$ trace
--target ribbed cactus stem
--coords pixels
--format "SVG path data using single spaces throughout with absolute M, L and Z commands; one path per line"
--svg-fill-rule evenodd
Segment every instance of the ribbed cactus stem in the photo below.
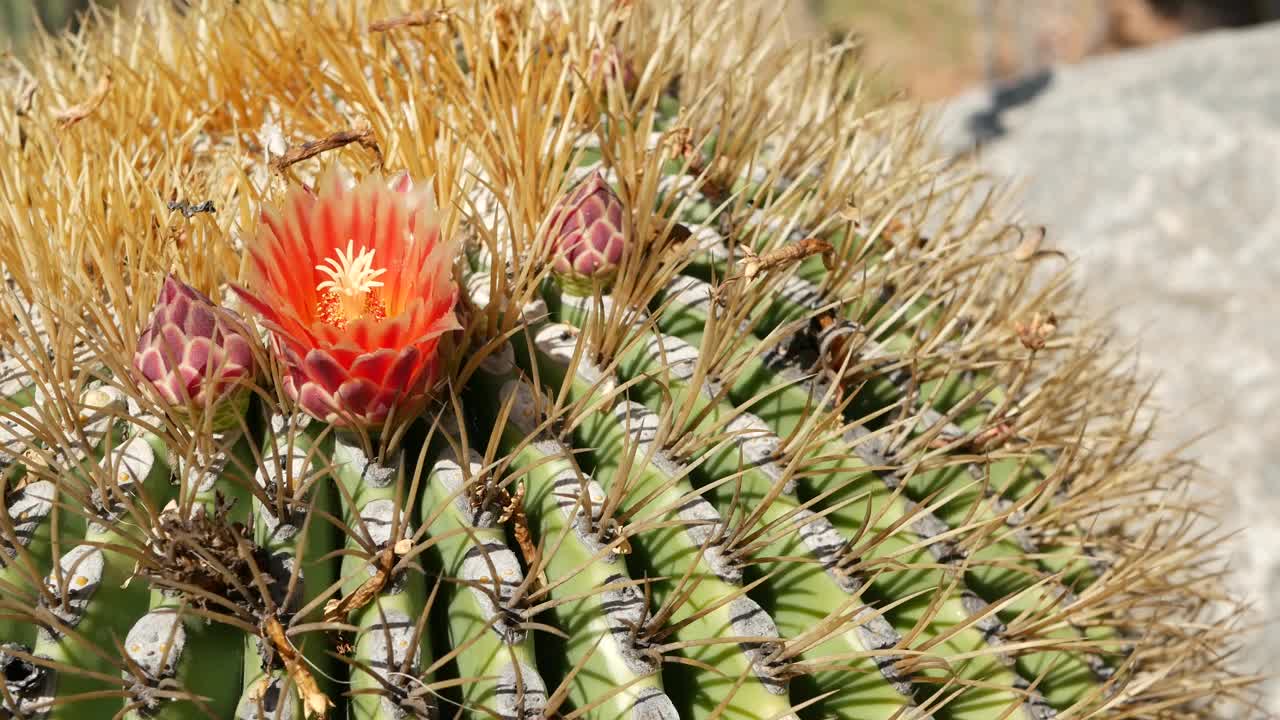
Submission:
M 72 409 L 74 427 L 68 429 L 76 440 L 64 447 L 45 448 L 27 428 L 57 403 L 38 387 L 22 394 L 17 415 L 7 416 L 3 446 L 11 461 L 5 480 L 27 484 L 15 493 L 7 486 L 2 490 L 7 507 L 0 560 L 0 644 L 9 649 L 3 653 L 16 674 L 22 668 L 29 676 L 11 690 L 19 706 L 42 711 L 58 687 L 57 671 L 45 664 L 54 657 L 75 657 L 89 652 L 94 632 L 99 629 L 104 606 L 99 606 L 88 625 L 90 642 L 63 639 L 61 633 L 49 629 L 61 616 L 46 614 L 69 589 L 64 572 L 51 573 L 57 553 L 63 553 L 60 564 L 74 551 L 76 559 L 91 554 L 86 567 L 88 579 L 102 575 L 105 555 L 79 543 L 88 540 L 113 540 L 100 523 L 91 529 L 84 503 L 94 501 L 88 478 L 106 451 L 115 447 L 117 460 L 138 454 L 117 452 L 126 428 L 115 419 L 124 407 L 124 397 L 115 389 L 93 386 L 79 394 L 79 400 Z M 84 607 L 66 605 L 63 629 L 82 620 Z M 42 474 L 57 476 L 57 481 L 25 478 L 27 466 L 35 463 Z M 77 691 L 93 684 L 82 676 L 68 679 L 61 687 Z M 112 570 L 118 572 L 124 560 L 112 551 Z M 129 483 L 150 477 L 145 471 L 128 476 Z M 98 667 L 109 673 L 102 658 L 94 654 Z M 139 471 L 136 463 L 123 466 L 126 471 Z M 101 494 L 94 512 L 104 511 Z M 20 655 L 36 653 L 37 660 L 23 659 Z M 85 587 L 96 589 L 97 585 L 86 580 Z M 101 681 L 93 689 L 103 690 Z
M 718 429 L 729 437 L 725 442 L 705 448 L 706 453 L 694 459 L 691 479 L 701 484 L 701 493 L 717 507 L 738 507 L 744 518 L 727 534 L 726 551 L 740 563 L 748 564 L 766 579 L 760 586 L 762 596 L 807 598 L 802 605 L 780 603 L 770 611 L 782 635 L 806 646 L 804 653 L 796 652 L 795 661 L 848 667 L 848 671 L 816 673 L 813 679 L 816 695 L 834 689 L 857 687 L 858 709 L 865 716 L 899 716 L 911 705 L 910 688 L 892 668 L 897 658 L 883 653 L 899 643 L 898 635 L 861 597 L 863 582 L 842 570 L 840 549 L 846 542 L 826 519 L 801 503 L 795 493 L 795 477 L 770 457 L 777 440 L 755 417 L 730 411 L 706 415 L 707 424 L 728 423 Z M 665 354 L 642 344 L 638 353 L 619 364 L 625 377 L 649 373 L 655 382 L 638 384 L 631 396 L 645 400 L 650 410 L 670 400 L 674 405 L 697 395 L 686 381 L 688 353 L 671 346 Z M 544 325 L 537 336 L 544 364 L 555 358 L 563 362 L 572 357 L 579 334 L 569 326 Z M 715 410 L 714 393 L 704 390 L 702 408 Z M 651 393 L 659 384 L 671 394 L 660 397 Z M 783 561 L 803 557 L 812 562 Z M 825 622 L 834 629 L 821 630 Z
M 473 714 L 480 708 L 490 708 L 502 717 L 529 720 L 540 717 L 546 707 L 549 691 L 537 670 L 532 633 L 525 625 L 523 594 L 527 592 L 526 578 L 516 554 L 507 546 L 505 532 L 498 520 L 501 508 L 473 504 L 472 497 L 485 480 L 480 457 L 472 451 L 460 459 L 455 437 L 452 443 L 441 440 L 443 447 L 427 478 L 421 517 L 441 555 L 445 576 L 457 579 L 456 586 L 448 589 L 447 613 L 450 642 L 456 648 L 466 648 L 456 656 L 459 677 L 465 680 L 462 689 L 463 704 Z
M 539 599 L 550 606 L 557 625 L 568 635 L 566 671 L 575 671 L 568 699 L 591 720 L 627 720 L 640 716 L 652 720 L 675 720 L 679 715 L 662 689 L 661 656 L 638 640 L 635 630 L 650 619 L 643 588 L 631 578 L 623 558 L 627 540 L 605 523 L 606 492 L 574 463 L 571 450 L 539 426 L 538 419 L 519 412 L 508 415 L 505 425 L 497 425 L 503 388 L 521 382 L 510 344 L 483 362 L 477 381 L 476 404 L 492 412 L 479 421 L 493 428 L 500 450 L 511 457 L 511 472 L 519 476 L 526 487 L 523 505 L 532 535 L 542 541 L 543 554 L 538 568 L 549 585 Z
M 363 720 L 397 717 L 399 713 L 426 711 L 433 705 L 431 696 L 420 697 L 419 668 L 432 657 L 429 633 L 422 631 L 419 620 L 426 612 L 426 580 L 419 566 L 403 562 L 415 535 L 417 507 L 409 492 L 419 485 L 408 482 L 403 451 L 384 459 L 371 456 L 353 433 L 337 432 L 333 446 L 334 477 L 343 486 L 342 503 L 349 532 L 341 571 L 342 601 L 353 601 L 353 597 L 370 589 L 369 582 L 382 582 L 366 605 L 351 610 L 348 621 L 357 628 L 350 686 L 352 718 Z
M 46 609 L 59 621 L 39 628 L 34 655 L 75 668 L 76 672 L 57 671 L 56 696 L 62 699 L 119 689 L 120 685 L 107 683 L 93 674 L 120 674 L 117 663 L 99 653 L 97 648 L 110 647 L 115 639 L 126 638 L 135 620 L 148 610 L 151 592 L 144 582 L 132 582 L 135 560 L 122 549 L 137 545 L 139 539 L 131 536 L 131 518 L 123 514 L 133 497 L 161 507 L 171 493 L 167 466 L 155 460 L 155 451 L 145 437 L 135 435 L 118 448 L 109 449 L 103 461 L 115 482 L 108 495 L 94 494 L 84 543 L 67 551 L 45 584 L 55 600 Z M 121 709 L 120 697 L 107 694 L 94 700 L 51 706 L 46 718 L 81 718 L 85 712 L 113 715 Z
M 865 554 L 907 567 L 902 572 L 881 574 L 871 581 L 865 593 L 882 605 L 911 594 L 908 588 L 946 587 L 947 579 L 938 571 L 929 569 L 936 561 L 933 551 L 938 550 L 923 535 L 924 547 L 897 528 L 923 525 L 930 518 L 886 485 L 874 483 L 875 474 L 843 460 L 805 469 L 807 474 L 819 469 L 824 478 L 822 490 L 811 493 L 812 497 L 828 496 L 828 515 L 846 537 L 858 537 L 871 530 L 882 539 L 875 549 Z M 910 601 L 884 611 L 899 633 L 925 638 L 936 633 L 939 649 L 965 659 L 954 664 L 957 675 L 979 682 L 1015 688 L 1026 685 L 991 655 L 974 654 L 989 644 L 984 629 L 993 623 L 980 617 L 984 610 L 968 595 L 955 592 L 945 594 L 946 600 L 934 606 Z M 735 410 L 729 405 L 721 405 L 714 394 L 700 393 L 692 387 L 699 353 L 691 346 L 671 336 L 654 335 L 648 343 L 637 342 L 624 352 L 619 367 L 623 376 L 640 378 L 653 374 L 654 391 L 660 382 L 662 392 L 648 396 L 650 403 L 672 402 L 677 409 L 684 404 L 713 429 L 718 418 L 731 417 Z M 973 689 L 961 693 L 944 710 L 948 717 L 979 716 L 989 702 L 1022 703 L 1015 694 L 991 689 Z M 566 300 L 560 306 L 565 317 L 587 326 L 592 305 Z M 839 450 L 832 449 L 822 457 L 849 458 L 854 456 L 847 446 Z M 1031 718 L 1038 715 L 1035 695 L 1023 705 Z M 872 504 L 865 516 L 861 502 Z M 869 518 L 873 528 L 863 524 Z M 707 389 L 706 379 L 699 387 Z
M 1001 601 L 1001 617 L 1013 619 L 1023 612 L 1064 602 L 1070 595 L 1064 588 L 1042 579 L 1033 562 L 1025 570 L 1008 569 L 1009 564 L 1025 556 L 1025 550 L 1012 540 L 998 540 L 969 552 L 968 581 L 983 598 L 991 602 Z M 768 368 L 758 360 L 747 360 L 737 383 L 731 383 L 727 393 L 733 400 L 757 402 L 756 409 L 775 423 L 781 433 L 791 434 L 802 430 L 806 415 L 830 402 L 829 388 L 807 379 L 810 375 L 797 368 Z M 1043 676 L 1039 683 L 1040 690 L 1055 707 L 1065 709 L 1084 697 L 1094 685 L 1109 676 L 1098 656 L 1056 652 L 1020 655 L 1017 661 L 1024 677 L 1034 679 Z M 903 490 L 911 500 L 928 501 L 945 521 L 971 522 L 976 518 L 996 519 L 996 510 L 964 488 L 977 486 L 973 480 L 954 477 L 955 473 L 946 468 L 907 476 Z M 681 332 L 691 343 L 701 340 L 700 330 L 707 319 L 711 288 L 690 278 L 681 278 L 664 297 L 670 301 L 659 321 L 660 326 Z M 857 455 L 872 466 L 889 464 L 881 438 L 856 425 L 848 443 L 840 452 Z M 1080 638 L 1082 633 L 1069 627 L 1050 632 L 1051 637 Z M 962 481 L 948 486 L 935 481 L 944 478 Z M 884 477 L 890 488 L 901 481 L 896 477 Z
M 722 557 L 715 530 L 723 525 L 714 508 L 688 486 L 687 470 L 659 456 L 647 461 L 648 431 L 642 422 L 631 423 L 632 414 L 642 408 L 623 402 L 588 415 L 573 433 L 578 446 L 592 448 L 593 475 L 607 492 L 621 493 L 622 497 L 645 498 L 654 509 L 642 513 L 640 523 L 651 522 L 658 526 L 638 532 L 629 539 L 636 555 L 660 578 L 651 584 L 656 601 L 670 602 L 667 621 L 674 626 L 671 641 L 684 646 L 681 652 L 696 663 L 695 669 L 681 675 L 680 695 L 688 704 L 679 712 L 705 712 L 718 708 L 729 717 L 784 717 L 793 714 L 786 690 L 786 681 L 769 662 L 778 649 L 776 625 L 741 586 L 741 569 Z M 571 398 L 580 401 L 601 390 L 598 373 L 582 367 L 577 376 L 564 377 L 563 359 L 541 367 L 549 378 L 563 377 Z M 516 405 L 528 406 L 534 399 L 525 392 Z M 521 385 L 511 385 L 506 393 L 521 393 Z M 725 641 L 737 637 L 748 650 Z M 719 672 L 700 671 L 697 667 L 715 667 Z
M 123 646 L 127 662 L 122 674 L 127 694 L 123 704 L 126 720 L 162 719 L 167 720 L 194 720 L 212 713 L 220 717 L 230 717 L 240 694 L 239 672 L 227 672 L 228 666 L 236 669 L 242 643 L 239 637 L 196 613 L 186 598 L 171 589 L 151 588 L 149 611 L 136 621 L 125 638 Z M 153 474 L 168 480 L 172 472 L 166 460 L 166 448 L 161 438 L 149 432 L 140 432 L 125 446 L 137 449 L 123 453 L 124 467 L 131 467 L 134 475 Z M 167 488 L 166 497 L 146 499 L 150 503 L 173 496 L 173 488 Z M 151 467 L 144 473 L 145 464 Z

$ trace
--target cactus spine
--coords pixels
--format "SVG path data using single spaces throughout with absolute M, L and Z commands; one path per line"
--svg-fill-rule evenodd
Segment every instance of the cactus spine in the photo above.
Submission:
M 1209 614 L 1219 576 L 1209 563 L 1216 536 L 1195 534 L 1179 499 L 1180 460 L 1145 458 L 1135 389 L 1073 320 L 1061 285 L 1029 290 L 1030 268 L 994 206 L 977 201 L 970 174 L 935 162 L 921 120 L 902 106 L 870 107 L 858 88 L 859 62 L 845 47 L 777 48 L 766 16 L 737 2 L 446 3 L 410 14 L 390 0 L 301 6 L 262 1 L 144 9 L 147 33 L 111 17 L 11 79 L 22 112 L 0 115 L 6 173 L 0 184 L 0 336 L 0 717 L 475 718 L 703 719 L 1212 717 L 1246 695 L 1253 680 L 1228 666 L 1235 626 Z

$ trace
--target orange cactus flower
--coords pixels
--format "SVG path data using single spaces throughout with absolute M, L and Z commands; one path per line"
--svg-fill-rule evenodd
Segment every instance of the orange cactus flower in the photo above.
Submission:
M 436 206 L 431 190 L 416 189 L 406 174 L 387 184 L 375 177 L 353 187 L 342 172 L 333 171 L 321 181 L 318 192 L 293 187 L 287 195 L 282 213 L 265 210 L 254 242 L 250 244 L 247 287 L 232 286 L 241 299 L 260 316 L 272 335 L 272 345 L 285 364 L 284 390 L 308 414 L 339 426 L 377 428 L 384 424 L 394 407 L 398 418 L 415 415 L 423 407 L 438 370 L 437 353 L 440 336 L 459 327 L 453 310 L 459 293 L 453 278 L 454 243 L 441 239 Z

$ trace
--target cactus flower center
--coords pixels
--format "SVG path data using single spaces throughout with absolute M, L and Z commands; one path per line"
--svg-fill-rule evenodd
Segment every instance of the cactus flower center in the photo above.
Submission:
M 335 256 L 314 267 L 329 278 L 315 286 L 320 294 L 316 314 L 325 323 L 339 329 L 344 328 L 350 320 L 368 316 L 380 320 L 386 317 L 386 307 L 375 291 L 384 285 L 377 278 L 385 273 L 386 268 L 373 268 L 374 251 L 363 246 L 356 252 L 353 241 L 349 240 L 345 250 L 337 247 Z

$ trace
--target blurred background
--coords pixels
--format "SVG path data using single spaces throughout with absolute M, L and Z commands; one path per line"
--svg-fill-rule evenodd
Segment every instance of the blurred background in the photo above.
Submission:
M 1134 348 L 1141 371 L 1158 379 L 1152 398 L 1161 415 L 1159 448 L 1190 444 L 1187 454 L 1205 467 L 1205 494 L 1228 528 L 1242 528 L 1231 548 L 1236 570 L 1222 581 L 1256 603 L 1245 669 L 1280 673 L 1280 325 L 1275 314 L 1280 305 L 1280 22 L 1280 0 L 789 0 L 788 29 L 795 38 L 855 38 L 871 72 L 873 93 L 923 101 L 936 121 L 942 151 L 976 159 L 996 183 L 1016 185 L 1022 222 L 1048 226 L 1050 242 L 1069 253 L 1088 313 L 1107 316 L 1118 348 Z M 33 28 L 73 29 L 90 0 L 0 0 L 0 42 L 22 56 Z M 1280 714 L 1280 684 L 1272 681 L 1265 705 Z M 109 6 L 170 0 L 103 0 Z

